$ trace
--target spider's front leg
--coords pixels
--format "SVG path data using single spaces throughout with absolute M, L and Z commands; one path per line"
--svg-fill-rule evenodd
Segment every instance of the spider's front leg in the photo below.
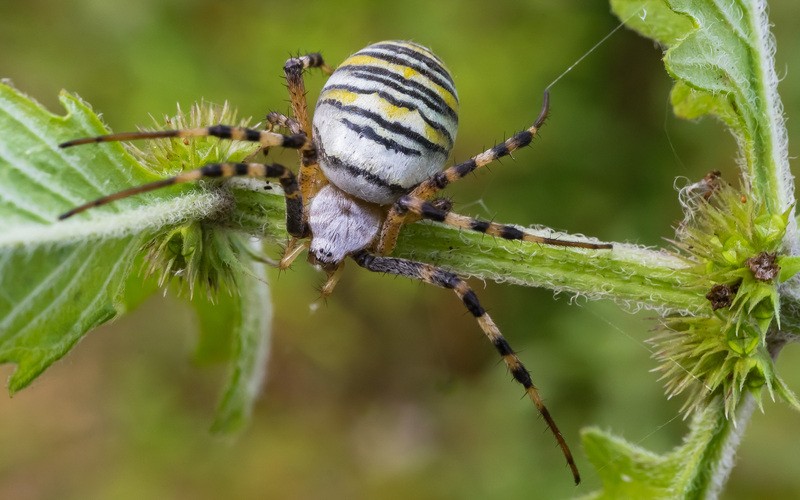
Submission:
M 544 122 L 549 112 L 549 93 L 545 91 L 541 111 L 532 126 L 516 134 L 502 143 L 462 163 L 453 166 L 441 172 L 435 174 L 421 183 L 408 194 L 412 199 L 427 200 L 450 184 L 462 178 L 476 170 L 529 144 Z M 408 210 L 396 203 L 390 210 L 382 228 L 380 240 L 377 250 L 380 255 L 387 255 L 394 249 L 401 227 L 407 222 Z
M 279 146 L 286 148 L 302 150 L 313 149 L 310 138 L 303 133 L 290 135 L 285 135 L 269 131 L 262 131 L 250 128 L 221 125 L 187 129 L 127 132 L 75 139 L 60 144 L 59 147 L 64 148 L 87 144 L 145 139 L 172 138 L 213 137 L 259 143 L 264 148 Z
M 303 77 L 304 70 L 308 68 L 320 68 L 325 74 L 330 75 L 333 71 L 324 61 L 320 53 L 314 53 L 288 59 L 284 66 L 284 70 L 294 118 L 287 118 L 288 123 L 294 122 L 307 137 L 312 138 L 312 129 L 309 117 L 306 93 Z M 319 166 L 316 149 L 311 149 L 299 152 L 301 165 L 298 174 L 300 189 L 303 197 L 308 203 L 327 182 Z M 274 118 L 280 119 L 278 115 Z
M 538 390 L 532 381 L 530 374 L 491 318 L 481 305 L 475 293 L 463 279 L 452 273 L 428 264 L 396 258 L 374 255 L 366 251 L 361 251 L 351 255 L 357 264 L 371 271 L 392 274 L 420 280 L 427 283 L 453 290 L 469 311 L 476 319 L 485 335 L 494 346 L 516 381 L 524 387 L 527 395 L 535 405 L 553 434 L 571 470 L 576 484 L 580 483 L 580 476 L 571 452 L 566 441 L 546 407 Z
M 295 237 L 302 237 L 307 231 L 304 220 L 302 197 L 299 190 L 296 177 L 292 171 L 282 165 L 276 164 L 248 163 L 215 163 L 206 165 L 198 169 L 184 172 L 176 176 L 131 188 L 99 198 L 95 200 L 74 208 L 59 216 L 60 220 L 66 219 L 91 208 L 101 206 L 123 198 L 163 188 L 175 184 L 194 182 L 204 178 L 221 178 L 242 176 L 278 179 L 284 191 L 286 206 L 286 222 L 287 232 Z

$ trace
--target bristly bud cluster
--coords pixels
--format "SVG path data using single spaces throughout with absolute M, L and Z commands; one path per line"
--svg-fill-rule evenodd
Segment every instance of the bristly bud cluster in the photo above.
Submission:
M 686 215 L 677 230 L 676 246 L 697 276 L 696 287 L 707 294 L 708 308 L 695 316 L 671 316 L 664 319 L 664 329 L 653 341 L 669 397 L 685 392 L 689 395 L 683 410 L 692 412 L 713 396 L 720 395 L 725 399 L 726 415 L 731 416 L 745 390 L 753 392 L 760 404 L 761 389 L 765 387 L 773 399 L 776 393 L 799 409 L 800 404 L 775 373 L 769 342 L 770 332 L 777 332 L 780 327 L 778 284 L 798 272 L 796 259 L 780 255 L 790 212 L 771 215 L 758 200 L 750 199 L 720 179 L 718 172 L 712 172 L 701 181 L 683 189 L 680 196 Z
M 235 278 L 240 256 L 248 251 L 242 235 L 227 230 L 212 221 L 192 221 L 163 231 L 144 244 L 148 263 L 144 267 L 147 274 L 157 274 L 159 286 L 165 286 L 176 277 L 180 293 L 186 291 L 191 298 L 197 288 L 204 291 L 211 298 L 221 290 L 236 294 Z M 235 141 L 222 141 L 210 136 L 190 139 L 173 138 L 148 141 L 141 147 L 127 145 L 130 152 L 145 166 L 163 175 L 174 175 L 184 171 L 196 169 L 209 163 L 230 162 L 239 162 L 258 151 L 258 144 Z M 234 123 L 245 127 L 250 120 L 237 120 L 235 111 L 231 110 L 227 103 L 220 106 L 202 102 L 193 105 L 187 116 L 178 105 L 178 115 L 164 118 L 163 123 L 156 120 L 156 130 L 204 127 L 220 123 Z

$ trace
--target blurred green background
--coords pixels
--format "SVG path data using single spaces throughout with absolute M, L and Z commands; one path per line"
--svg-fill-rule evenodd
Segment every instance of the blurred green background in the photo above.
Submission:
M 13 399 L 0 396 L 0 498 L 560 498 L 592 492 L 600 483 L 580 450 L 579 428 L 595 424 L 660 453 L 679 443 L 685 427 L 678 412 L 681 401 L 666 401 L 646 343 L 655 325 L 654 312 L 622 313 L 615 305 L 553 296 L 550 291 L 473 282 L 482 300 L 530 369 L 577 457 L 585 482 L 576 490 L 551 435 L 501 365 L 475 323 L 451 293 L 405 280 L 370 274 L 351 265 L 328 303 L 312 312 L 323 277 L 299 261 L 292 270 L 272 279 L 276 318 L 268 378 L 249 427 L 238 439 L 220 439 L 207 433 L 225 369 L 192 364 L 195 321 L 188 307 L 177 299 L 156 297 L 133 313 L 88 335 L 74 351 Z M 150 0 L 0 1 L 0 75 L 56 112 L 62 87 L 87 99 L 115 131 L 129 130 L 199 99 L 232 103 L 244 115 L 260 121 L 268 110 L 288 110 L 281 68 L 288 54 L 320 50 L 333 65 L 372 41 L 408 38 L 430 47 L 450 66 L 461 97 L 460 129 L 453 160 L 462 160 L 529 124 L 538 111 L 542 89 L 618 24 L 604 1 L 446 1 L 366 2 Z M 695 124 L 674 119 L 668 105 L 669 80 L 660 62 L 660 49 L 629 31 L 620 30 L 552 88 L 552 117 L 535 145 L 449 189 L 460 212 L 522 224 L 537 223 L 616 241 L 662 246 L 680 217 L 673 182 L 678 175 L 695 180 L 714 168 L 734 180 L 736 149 L 731 136 L 711 119 Z M 768 401 L 749 428 L 724 498 L 785 497 L 800 492 L 795 433 L 800 415 Z M 800 35 L 789 22 L 800 17 L 800 4 L 785 1 L 772 4 L 782 96 L 789 118 L 800 117 Z M 778 362 L 791 387 L 800 391 L 799 349 L 790 346 Z M 325 78 L 312 74 L 308 85 L 312 102 Z M 790 155 L 796 156 L 800 137 L 790 121 Z M 14 367 L 0 367 L 5 378 Z

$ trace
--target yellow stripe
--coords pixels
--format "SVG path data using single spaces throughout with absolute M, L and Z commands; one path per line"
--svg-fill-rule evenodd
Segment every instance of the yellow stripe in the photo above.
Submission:
M 348 104 L 352 103 L 358 98 L 358 94 L 351 92 L 347 90 L 339 89 L 329 89 L 322 92 L 319 98 L 320 100 L 325 99 L 333 99 L 343 103 Z
M 364 65 L 381 67 L 392 70 L 402 75 L 407 79 L 412 79 L 420 83 L 424 83 L 427 87 L 439 94 L 453 111 L 457 112 L 458 108 L 458 104 L 455 96 L 446 89 L 438 85 L 431 80 L 410 67 L 403 65 L 389 63 L 381 59 L 375 58 L 370 56 L 355 54 L 343 62 L 340 68 L 350 65 Z
M 380 110 L 377 110 L 381 116 L 387 119 L 393 119 L 406 122 L 409 122 L 408 115 L 412 114 L 416 115 L 417 121 L 424 127 L 424 134 L 427 139 L 446 149 L 451 147 L 445 135 L 428 124 L 421 118 L 417 110 L 410 110 L 407 108 L 395 106 L 381 98 Z M 342 89 L 330 89 L 325 91 L 320 95 L 320 99 L 333 99 L 346 104 L 354 103 L 360 95 L 350 91 Z

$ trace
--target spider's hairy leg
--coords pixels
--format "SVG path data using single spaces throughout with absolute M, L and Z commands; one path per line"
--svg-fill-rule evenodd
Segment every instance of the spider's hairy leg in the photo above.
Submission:
M 289 242 L 284 250 L 284 254 L 276 267 L 282 271 L 288 269 L 302 252 L 308 249 L 310 242 L 308 239 L 301 239 L 293 237 Z
M 312 138 L 312 129 L 309 117 L 303 73 L 306 68 L 319 68 L 327 75 L 332 74 L 333 69 L 326 64 L 318 52 L 291 58 L 286 61 L 284 69 L 293 115 L 293 119 L 299 126 L 301 131 L 305 133 L 307 137 Z M 298 174 L 300 189 L 304 199 L 309 202 L 314 196 L 327 182 L 318 164 L 317 153 L 312 147 L 312 149 L 299 152 L 301 163 Z
M 340 262 L 334 269 L 326 270 L 327 275 L 327 279 L 323 286 L 322 286 L 320 290 L 321 296 L 324 299 L 331 295 L 333 292 L 342 275 L 344 268 L 344 262 Z
M 420 280 L 430 284 L 454 290 L 471 314 L 475 317 L 484 333 L 493 344 L 514 378 L 518 382 L 525 388 L 526 393 L 535 405 L 553 434 L 571 470 L 576 484 L 580 483 L 580 476 L 571 452 L 564 438 L 545 405 L 538 390 L 532 382 L 531 376 L 491 318 L 482 307 L 475 293 L 463 279 L 452 273 L 431 265 L 397 258 L 374 255 L 366 251 L 361 251 L 351 255 L 358 265 L 371 271 L 398 275 Z
M 396 206 L 421 218 L 432 220 L 463 229 L 471 230 L 510 240 L 520 240 L 556 246 L 592 249 L 612 249 L 612 244 L 606 243 L 594 243 L 582 241 L 565 240 L 540 236 L 525 232 L 514 226 L 500 224 L 453 213 L 449 209 L 444 209 L 431 202 L 405 195 L 399 199 Z
M 320 68 L 325 74 L 330 75 L 334 71 L 324 61 L 320 53 L 312 53 L 301 56 L 289 58 L 284 65 L 284 71 L 289 91 L 292 109 L 295 118 L 302 128 L 306 135 L 311 136 L 311 129 L 306 98 L 306 92 L 303 77 L 303 71 L 307 68 Z
M 303 133 L 300 123 L 296 120 L 281 113 L 272 111 L 266 115 L 267 130 L 273 131 L 279 128 L 282 128 L 289 131 L 293 134 Z
M 264 148 L 279 146 L 286 148 L 304 150 L 313 150 L 310 138 L 304 134 L 285 135 L 269 131 L 261 131 L 248 128 L 223 125 L 213 125 L 215 126 L 187 129 L 128 132 L 76 139 L 61 143 L 58 147 L 65 148 L 85 144 L 134 140 L 142 139 L 206 137 L 210 136 L 219 138 L 259 143 Z
M 59 216 L 60 221 L 91 208 L 101 206 L 117 200 L 138 194 L 151 191 L 175 184 L 192 182 L 205 178 L 213 178 L 241 176 L 268 178 L 277 178 L 282 186 L 285 194 L 286 202 L 286 220 L 287 230 L 292 236 L 302 237 L 306 232 L 303 220 L 303 205 L 296 178 L 293 172 L 282 165 L 276 164 L 246 163 L 212 163 L 198 169 L 185 172 L 173 177 L 134 187 L 112 194 L 108 195 L 74 208 Z
M 279 130 L 284 130 L 294 135 L 303 133 L 300 126 L 295 120 L 277 112 L 269 112 L 266 116 L 264 130 L 271 132 L 275 132 Z M 250 154 L 244 161 L 249 162 L 253 161 L 259 153 L 268 154 L 269 149 L 268 147 L 264 147 Z
M 532 140 L 547 118 L 549 111 L 549 92 L 545 90 L 541 111 L 531 127 L 519 132 L 503 142 L 464 162 L 453 166 L 433 175 L 414 188 L 409 194 L 413 198 L 428 200 L 451 183 L 463 178 L 477 169 L 530 144 Z M 382 255 L 388 255 L 394 248 L 401 228 L 407 221 L 403 208 L 395 204 L 390 210 L 382 228 L 378 251 Z

